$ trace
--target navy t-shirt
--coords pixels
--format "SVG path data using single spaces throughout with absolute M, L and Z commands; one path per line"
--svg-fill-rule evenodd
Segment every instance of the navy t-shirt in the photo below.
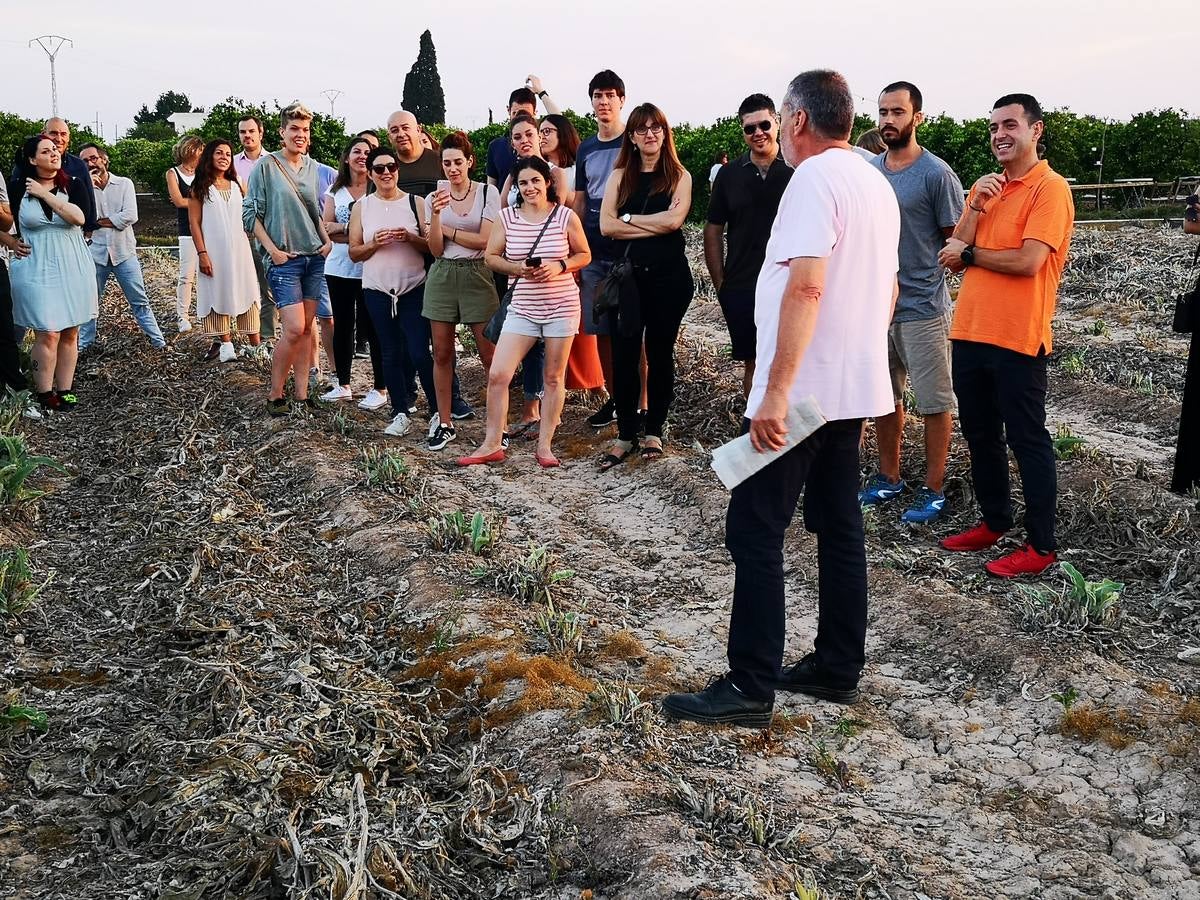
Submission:
M 584 192 L 586 197 L 586 210 L 583 222 L 586 236 L 594 259 L 611 260 L 620 255 L 620 250 L 612 240 L 601 235 L 599 225 L 601 204 L 607 184 L 622 145 L 623 135 L 607 141 L 601 140 L 597 134 L 583 141 L 579 148 L 575 165 L 576 193 Z
M 494 179 L 497 189 L 502 187 L 516 161 L 516 154 L 512 147 L 510 138 L 506 135 L 494 139 L 488 144 L 485 175 Z

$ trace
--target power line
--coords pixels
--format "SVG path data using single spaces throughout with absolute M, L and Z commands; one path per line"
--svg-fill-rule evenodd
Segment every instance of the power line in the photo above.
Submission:
M 47 55 L 50 62 L 52 107 L 52 115 L 57 116 L 58 112 L 55 62 L 58 52 L 65 45 L 73 47 L 73 43 L 71 39 L 56 35 L 43 35 L 30 40 L 27 46 L 32 47 L 36 42 Z

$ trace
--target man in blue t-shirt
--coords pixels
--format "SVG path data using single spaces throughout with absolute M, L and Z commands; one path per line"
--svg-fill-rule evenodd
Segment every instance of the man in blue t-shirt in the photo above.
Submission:
M 612 397 L 612 353 L 610 316 L 594 322 L 592 309 L 597 288 L 618 254 L 613 241 L 601 234 L 599 222 L 601 204 L 606 186 L 621 148 L 625 126 L 621 114 L 625 99 L 624 81 L 611 70 L 603 70 L 595 75 L 589 84 L 589 95 L 599 132 L 580 143 L 575 164 L 575 191 L 573 208 L 582 221 L 592 254 L 592 261 L 581 273 L 582 332 L 597 336 L 597 348 L 609 398 L 599 410 L 588 418 L 588 423 L 595 428 L 605 427 L 616 420 L 615 407 Z
M 899 247 L 899 295 L 889 331 L 889 360 L 896 411 L 875 420 L 881 468 L 860 494 L 861 503 L 876 504 L 898 497 L 906 487 L 900 476 L 900 456 L 904 414 L 903 398 L 906 380 L 911 384 L 918 414 L 923 417 L 926 470 L 924 483 L 900 518 L 908 523 L 927 524 L 937 519 L 946 504 L 943 488 L 955 400 L 951 378 L 949 329 L 950 299 L 938 254 L 963 212 L 964 194 L 960 180 L 944 161 L 918 145 L 916 131 L 923 120 L 921 92 L 911 83 L 899 81 L 885 87 L 879 98 L 879 126 L 887 150 L 869 160 L 888 180 L 897 196 L 901 212 L 901 233 Z
M 560 114 L 560 109 L 543 86 L 540 77 L 530 74 L 527 78 L 527 86 L 516 89 L 510 94 L 508 106 L 508 123 L 523 112 L 535 118 L 537 113 L 537 100 L 541 100 L 548 114 Z M 516 159 L 508 133 L 490 141 L 487 149 L 485 173 L 489 183 L 497 189 L 502 187 Z

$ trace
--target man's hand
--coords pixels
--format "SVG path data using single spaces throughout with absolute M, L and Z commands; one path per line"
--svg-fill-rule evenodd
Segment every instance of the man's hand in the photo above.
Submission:
M 1007 182 L 1006 176 L 1002 173 L 989 173 L 979 178 L 973 188 L 975 205 L 983 206 L 985 202 L 1000 195 Z
M 751 421 L 749 433 L 752 445 L 757 452 L 781 449 L 784 445 L 788 430 L 786 419 L 788 411 L 788 399 L 786 395 L 769 390 Z
M 938 256 L 939 264 L 955 273 L 962 272 L 965 268 L 961 258 L 962 251 L 967 247 L 967 243 L 955 238 L 949 238 Z

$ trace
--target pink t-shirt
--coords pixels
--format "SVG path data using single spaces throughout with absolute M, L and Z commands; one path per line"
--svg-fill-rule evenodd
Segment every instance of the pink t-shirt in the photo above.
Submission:
M 762 401 L 776 349 L 782 299 L 789 277 L 789 261 L 801 257 L 826 258 L 828 262 L 815 328 L 788 395 L 792 405 L 812 394 L 828 421 L 883 415 L 894 410 L 888 363 L 888 328 L 891 316 L 893 284 L 898 268 L 900 216 L 895 194 L 882 173 L 851 150 L 832 148 L 804 161 L 795 170 L 779 206 L 756 287 L 755 318 L 757 329 L 756 370 L 745 416 L 752 418 Z

